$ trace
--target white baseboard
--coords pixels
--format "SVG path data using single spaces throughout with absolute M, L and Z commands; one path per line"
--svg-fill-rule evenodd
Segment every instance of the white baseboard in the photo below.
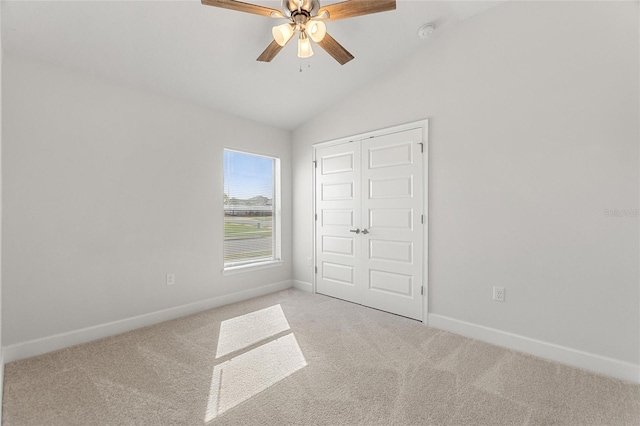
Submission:
M 4 348 L 4 361 L 8 363 L 14 361 L 46 353 L 53 351 L 140 328 L 192 314 L 202 311 L 272 293 L 292 287 L 292 281 L 288 280 L 251 289 L 220 296 L 147 314 L 103 324 L 10 345 Z
M 297 280 L 293 280 L 293 287 L 301 290 L 304 291 L 311 293 L 313 292 L 313 287 L 312 283 Z
M 515 334 L 435 314 L 428 314 L 428 321 L 429 326 L 500 346 L 537 356 L 619 379 L 635 383 L 640 383 L 640 365 L 598 355 L 551 343 L 538 340 Z

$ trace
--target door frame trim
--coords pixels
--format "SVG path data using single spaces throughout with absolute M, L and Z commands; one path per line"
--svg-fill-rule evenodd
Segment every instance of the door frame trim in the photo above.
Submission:
M 423 257 L 422 261 L 424 294 L 422 296 L 422 323 L 428 326 L 429 310 L 429 253 L 428 249 L 429 211 L 428 197 L 429 193 L 429 119 L 424 119 L 416 121 L 339 138 L 317 143 L 312 145 L 312 162 L 311 166 L 312 182 L 312 210 L 311 214 L 313 254 L 312 269 L 312 293 L 317 293 L 317 251 L 316 190 L 317 149 L 375 137 L 382 136 L 414 129 L 422 129 L 424 153 L 422 170 L 423 188 L 423 212 L 424 216 L 423 239 Z

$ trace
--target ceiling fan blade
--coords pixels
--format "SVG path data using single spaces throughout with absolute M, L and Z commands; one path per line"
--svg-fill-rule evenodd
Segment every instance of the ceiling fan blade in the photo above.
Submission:
M 262 53 L 257 59 L 257 61 L 266 62 L 271 62 L 274 58 L 283 48 L 283 46 L 281 46 L 274 40 Z
M 329 17 L 327 20 L 331 21 L 348 18 L 375 13 L 388 11 L 396 9 L 396 0 L 348 0 L 342 2 L 329 5 L 321 8 L 318 13 L 320 14 L 324 11 L 329 12 Z
M 217 7 L 234 10 L 266 16 L 280 18 L 284 15 L 278 10 L 234 0 L 201 0 L 201 4 Z
M 355 58 L 351 53 L 350 53 L 340 44 L 332 37 L 328 34 L 326 34 L 323 40 L 318 43 L 323 49 L 337 61 L 342 65 L 343 65 Z

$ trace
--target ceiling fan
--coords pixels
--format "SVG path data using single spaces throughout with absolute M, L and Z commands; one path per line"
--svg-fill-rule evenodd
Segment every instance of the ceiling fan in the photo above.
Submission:
M 272 27 L 272 33 L 274 40 L 256 60 L 269 63 L 293 37 L 297 32 L 298 36 L 298 57 L 307 58 L 313 55 L 313 51 L 310 40 L 315 42 L 343 66 L 355 57 L 327 33 L 325 22 L 392 10 L 396 10 L 396 0 L 349 0 L 321 7 L 319 0 L 281 0 L 281 10 L 279 10 L 233 0 L 201 0 L 202 4 L 256 14 L 273 18 L 288 19 L 290 22 Z

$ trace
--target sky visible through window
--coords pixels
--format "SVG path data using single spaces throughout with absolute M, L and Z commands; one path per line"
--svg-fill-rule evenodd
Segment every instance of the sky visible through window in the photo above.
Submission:
M 270 158 L 224 150 L 224 179 L 225 185 L 224 192 L 230 198 L 234 198 L 246 200 L 258 196 L 262 196 L 273 200 L 273 174 L 274 160 Z

